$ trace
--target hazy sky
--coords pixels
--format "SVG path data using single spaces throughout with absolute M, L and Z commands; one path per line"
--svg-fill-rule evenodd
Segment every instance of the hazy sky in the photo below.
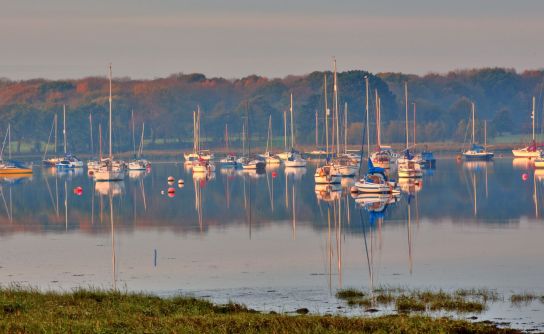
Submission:
M 113 62 L 114 76 L 129 76 L 135 78 L 154 78 L 178 72 L 200 72 L 209 76 L 238 77 L 254 74 L 276 77 L 291 74 L 302 74 L 317 70 L 329 69 L 331 56 L 337 56 L 339 70 L 366 69 L 373 72 L 398 71 L 422 74 L 433 71 L 443 72 L 453 69 L 492 66 L 514 67 L 519 70 L 544 68 L 544 0 L 461 0 L 451 1 L 429 0 L 393 1 L 333 0 L 280 0 L 268 1 L 246 0 L 84 0 L 0 0 L 0 77 L 19 79 L 42 77 L 49 78 L 77 78 L 92 75 L 105 75 L 108 62 Z

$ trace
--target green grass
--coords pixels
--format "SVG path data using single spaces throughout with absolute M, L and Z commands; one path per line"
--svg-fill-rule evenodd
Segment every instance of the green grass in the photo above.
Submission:
M 510 329 L 499 329 L 492 325 L 445 318 L 433 318 L 424 316 L 392 315 L 376 317 L 353 317 L 309 315 L 267 314 L 256 312 L 238 304 L 216 305 L 204 300 L 188 297 L 159 298 L 151 295 L 93 290 L 78 290 L 66 293 L 40 292 L 36 290 L 24 290 L 17 288 L 0 289 L 0 332 L 5 333 L 520 333 Z

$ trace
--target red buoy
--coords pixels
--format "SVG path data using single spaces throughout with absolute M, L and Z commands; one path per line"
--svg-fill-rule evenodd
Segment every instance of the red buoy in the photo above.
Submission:
M 168 196 L 171 198 L 175 196 L 175 188 L 171 187 L 170 187 L 167 192 L 168 192 Z
M 79 196 L 81 196 L 83 192 L 83 190 L 81 186 L 79 186 L 73 189 L 73 193 Z
M 523 181 L 527 181 L 529 177 L 530 176 L 526 173 L 523 173 L 522 175 L 522 179 Z
M 271 173 L 271 174 L 274 179 L 277 175 L 277 171 L 276 173 L 275 171 Z

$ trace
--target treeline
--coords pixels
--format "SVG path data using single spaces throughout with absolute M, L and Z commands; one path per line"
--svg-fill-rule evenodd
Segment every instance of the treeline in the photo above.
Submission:
M 268 118 L 271 114 L 276 145 L 283 145 L 284 112 L 289 110 L 289 97 L 293 92 L 297 143 L 312 145 L 315 141 L 315 122 L 317 112 L 319 128 L 318 144 L 324 145 L 324 77 L 327 77 L 327 101 L 330 110 L 334 107 L 332 78 L 331 72 L 314 72 L 303 76 L 290 76 L 280 79 L 251 76 L 239 79 L 208 78 L 201 74 L 177 74 L 152 80 L 113 79 L 113 112 L 114 142 L 117 150 L 128 150 L 132 149 L 131 112 L 135 115 L 137 139 L 144 121 L 146 130 L 145 137 L 148 148 L 175 148 L 184 149 L 192 145 L 192 113 L 199 105 L 202 112 L 201 138 L 210 146 L 223 145 L 225 124 L 228 124 L 231 140 L 237 145 L 245 117 L 248 113 L 253 141 L 262 145 L 266 139 Z M 420 76 L 391 73 L 372 74 L 365 71 L 347 71 L 338 74 L 339 106 L 342 125 L 345 106 L 348 111 L 348 138 L 351 143 L 360 143 L 364 119 L 365 101 L 365 77 L 369 77 L 372 139 L 375 133 L 375 92 L 380 96 L 382 115 L 382 142 L 404 142 L 404 82 L 408 82 L 410 115 L 411 120 L 414 101 L 417 108 L 417 125 L 418 141 L 464 140 L 470 113 L 470 102 L 475 101 L 478 120 L 488 120 L 488 135 L 530 132 L 531 96 L 537 96 L 537 124 L 540 129 L 543 121 L 542 91 L 544 84 L 544 71 L 530 71 L 519 73 L 509 69 L 491 68 Z M 54 115 L 59 115 L 59 128 L 62 128 L 62 106 L 66 103 L 69 150 L 80 154 L 91 150 L 89 115 L 93 116 L 93 134 L 95 151 L 98 146 L 98 123 L 104 128 L 103 141 L 107 141 L 108 99 L 108 80 L 104 77 L 92 77 L 76 80 L 51 81 L 42 79 L 22 81 L 0 80 L 0 135 L 4 134 L 9 122 L 12 128 L 12 140 L 23 142 L 34 151 L 42 151 L 49 136 Z M 59 130 L 59 144 L 63 133 Z

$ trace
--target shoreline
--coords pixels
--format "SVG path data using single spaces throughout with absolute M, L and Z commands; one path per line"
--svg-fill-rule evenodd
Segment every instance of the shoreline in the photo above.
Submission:
M 163 298 L 150 294 L 78 289 L 67 293 L 43 292 L 29 288 L 2 288 L 0 292 L 0 312 L 4 313 L 0 320 L 0 329 L 4 332 L 117 332 L 122 333 L 145 332 L 174 332 L 261 333 L 318 333 L 331 332 L 348 333 L 376 331 L 414 333 L 439 332 L 454 333 L 458 332 L 475 333 L 522 333 L 518 330 L 509 328 L 500 328 L 495 324 L 488 322 L 473 322 L 444 317 L 433 317 L 422 315 L 399 314 L 395 315 L 349 317 L 333 315 L 313 315 L 303 308 L 289 313 L 259 312 L 231 302 L 227 304 L 215 304 L 205 300 L 186 296 Z

